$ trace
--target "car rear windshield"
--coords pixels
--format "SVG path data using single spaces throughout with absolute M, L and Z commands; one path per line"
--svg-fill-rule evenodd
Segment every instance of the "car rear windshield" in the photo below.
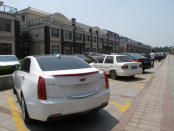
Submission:
M 129 56 L 117 56 L 116 58 L 118 63 L 126 62 L 130 62 L 134 61 L 133 57 Z
M 18 61 L 17 57 L 15 56 L 0 56 L 0 61 L 3 62 L 14 61 Z
M 39 64 L 42 71 L 49 71 L 64 70 L 79 69 L 87 68 L 91 68 L 92 67 L 85 62 L 79 58 L 75 56 L 37 56 L 36 59 L 38 61 L 38 65 Z

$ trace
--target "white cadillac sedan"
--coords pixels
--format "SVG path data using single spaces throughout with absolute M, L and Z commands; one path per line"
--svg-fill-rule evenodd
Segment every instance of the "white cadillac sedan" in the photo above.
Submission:
M 17 94 L 21 102 L 22 116 L 25 122 L 28 123 L 33 119 L 42 121 L 46 121 L 52 118 L 57 117 L 74 114 L 78 114 L 101 109 L 107 105 L 109 100 L 110 95 L 109 84 L 108 79 L 105 73 L 89 65 L 85 62 L 79 58 L 75 56 L 52 55 L 50 56 L 29 56 L 22 60 L 20 69 L 13 73 L 13 79 L 14 85 L 13 92 Z
M 109 76 L 113 79 L 118 79 L 119 76 L 128 76 L 133 77 L 138 74 L 141 74 L 142 70 L 142 66 L 140 62 L 135 62 L 133 58 L 131 56 L 121 55 L 106 55 L 102 57 L 100 57 L 94 62 L 96 63 L 93 63 L 89 64 L 96 68 L 105 72 L 106 72 L 107 75 L 111 75 Z

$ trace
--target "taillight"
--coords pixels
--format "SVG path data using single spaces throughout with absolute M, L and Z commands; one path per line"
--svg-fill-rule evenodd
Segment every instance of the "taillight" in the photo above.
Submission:
M 108 78 L 106 73 L 104 72 L 105 81 L 106 87 L 106 89 L 109 89 L 109 83 Z
M 47 98 L 46 94 L 46 90 L 45 81 L 43 77 L 39 76 L 38 85 L 38 99 L 46 100 Z
M 123 69 L 128 69 L 128 65 L 124 65 L 120 67 Z
M 140 60 L 134 60 L 137 62 L 143 62 Z

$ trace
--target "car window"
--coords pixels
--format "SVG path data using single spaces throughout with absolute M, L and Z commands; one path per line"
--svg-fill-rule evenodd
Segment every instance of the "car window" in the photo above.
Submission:
M 48 71 L 63 70 L 79 69 L 88 68 L 92 68 L 92 67 L 81 59 L 75 56 L 65 56 L 61 55 L 63 56 L 36 56 L 36 59 L 42 71 Z
M 117 56 L 116 59 L 118 63 L 126 62 L 130 62 L 134 61 L 133 57 L 129 56 Z
M 4 61 L 2 62 L 9 61 L 18 61 L 17 57 L 15 56 L 0 56 L 0 61 Z
M 21 66 L 20 70 L 28 73 L 30 72 L 30 67 L 31 59 L 29 58 L 27 58 L 23 60 L 22 59 Z
M 113 63 L 113 56 L 107 56 L 105 60 L 105 63 Z
M 103 63 L 104 57 L 101 57 L 97 58 L 97 59 L 95 63 Z

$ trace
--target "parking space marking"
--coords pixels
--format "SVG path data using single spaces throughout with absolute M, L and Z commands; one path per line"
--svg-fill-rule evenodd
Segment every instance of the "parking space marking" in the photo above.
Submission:
M 145 86 L 145 84 L 143 84 L 138 88 L 144 88 Z
M 110 99 L 109 103 L 116 106 L 120 107 L 119 111 L 117 112 L 124 113 L 126 110 L 127 112 L 128 107 L 129 108 L 131 104 L 132 103 L 128 102 L 123 105 L 118 103 L 111 100 Z
M 22 119 L 20 114 L 12 97 L 8 96 L 8 103 L 10 107 L 11 111 L 14 121 L 15 125 L 16 125 L 17 131 L 27 131 L 27 130 L 23 121 L 23 119 Z
M 145 86 L 145 84 L 139 83 L 134 83 L 126 82 L 118 81 L 114 81 L 117 82 L 119 84 L 128 85 L 132 86 L 136 86 L 140 88 L 144 88 Z

